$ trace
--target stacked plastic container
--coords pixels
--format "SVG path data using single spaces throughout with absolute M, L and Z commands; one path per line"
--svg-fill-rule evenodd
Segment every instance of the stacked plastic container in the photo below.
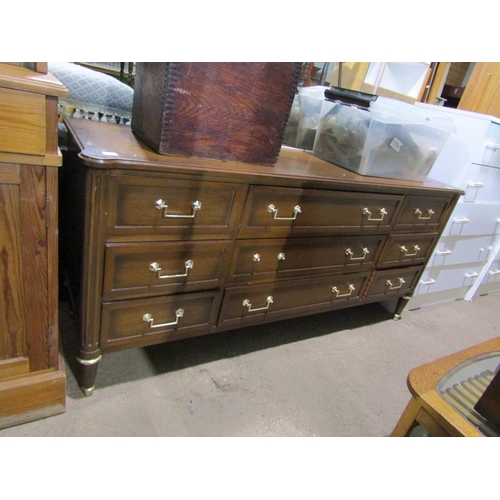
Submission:
M 299 88 L 299 92 L 295 97 L 292 106 L 283 142 L 288 145 L 302 149 L 312 151 L 322 111 L 323 104 L 325 101 L 325 90 L 329 88 L 324 86 L 316 86 L 312 87 L 303 87 Z
M 314 155 L 362 175 L 421 181 L 425 180 L 451 132 L 456 131 L 453 120 L 394 99 L 380 97 L 370 103 L 368 110 L 351 105 L 347 105 L 337 102 L 326 101 L 323 106 L 313 149 Z

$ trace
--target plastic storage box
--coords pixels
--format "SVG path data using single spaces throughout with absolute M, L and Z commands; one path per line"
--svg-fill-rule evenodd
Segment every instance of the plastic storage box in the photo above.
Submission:
M 420 181 L 425 180 L 451 132 L 455 131 L 455 125 L 452 119 L 425 111 L 410 104 L 380 96 L 376 101 L 371 103 L 368 110 L 339 103 L 335 105 L 326 100 L 322 112 L 313 150 L 316 156 L 363 175 Z
M 288 145 L 299 148 L 312 151 L 322 111 L 322 107 L 325 100 L 324 91 L 329 87 L 321 86 L 314 86 L 312 87 L 301 87 L 298 94 L 296 94 L 293 102 L 283 142 Z

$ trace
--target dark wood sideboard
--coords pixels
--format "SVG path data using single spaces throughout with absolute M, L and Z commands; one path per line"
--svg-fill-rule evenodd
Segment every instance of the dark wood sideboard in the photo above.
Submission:
M 79 382 L 85 394 L 90 395 L 94 388 L 98 363 L 104 353 L 171 341 L 373 302 L 383 302 L 399 318 L 462 191 L 431 181 L 425 183 L 361 176 L 324 161 L 307 152 L 283 148 L 275 168 L 238 163 L 159 155 L 147 147 L 125 126 L 67 118 L 66 122 L 74 143 L 65 154 L 61 185 L 61 237 L 67 246 L 61 254 L 68 284 L 77 307 L 81 332 L 78 360 L 82 368 Z

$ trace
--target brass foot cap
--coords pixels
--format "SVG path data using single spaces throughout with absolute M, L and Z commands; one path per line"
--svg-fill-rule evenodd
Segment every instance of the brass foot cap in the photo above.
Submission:
M 81 387 L 82 390 L 84 395 L 87 397 L 91 396 L 93 393 L 95 386 L 90 387 L 92 388 L 87 388 Z

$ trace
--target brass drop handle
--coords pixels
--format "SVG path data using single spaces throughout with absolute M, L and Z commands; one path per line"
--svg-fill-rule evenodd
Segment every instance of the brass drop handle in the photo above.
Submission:
M 159 328 L 177 325 L 179 321 L 179 318 L 183 317 L 184 313 L 184 309 L 178 309 L 175 314 L 176 314 L 176 320 L 172 322 L 154 325 L 154 319 L 150 313 L 144 314 L 143 317 L 143 321 L 147 322 L 148 323 L 150 328 Z
M 249 312 L 260 311 L 269 309 L 270 304 L 274 303 L 273 302 L 273 298 L 272 296 L 268 296 L 266 300 L 267 301 L 267 305 L 263 307 L 259 308 L 252 309 L 252 305 L 249 300 L 250 299 L 245 299 L 242 304 L 243 306 L 247 307 Z
M 274 204 L 270 204 L 267 209 L 268 212 L 273 214 L 274 219 L 279 220 L 295 220 L 298 214 L 301 213 L 301 209 L 299 205 L 296 205 L 293 210 L 294 215 L 291 217 L 279 217 L 277 216 L 278 212 Z
M 186 269 L 185 273 L 181 274 L 167 275 L 162 274 L 162 270 L 158 263 L 154 262 L 149 265 L 149 270 L 156 273 L 157 274 L 157 278 L 161 279 L 168 278 L 173 278 L 184 277 L 188 276 L 188 274 L 189 270 L 193 268 L 194 264 L 193 260 L 189 260 L 185 262 L 185 269 Z
M 408 253 L 409 251 L 404 245 L 402 246 L 400 246 L 401 252 L 405 254 L 405 256 L 416 256 L 419 251 L 420 251 L 420 247 L 417 245 L 413 245 L 413 253 Z
M 336 297 L 345 297 L 350 296 L 355 289 L 354 285 L 353 284 L 349 284 L 348 287 L 349 292 L 348 293 L 340 294 L 340 292 L 338 288 L 336 286 L 332 287 L 331 291 L 336 294 Z
M 398 278 L 399 284 L 400 285 L 393 285 L 392 281 L 391 280 L 387 280 L 386 282 L 386 286 L 389 286 L 390 289 L 400 289 L 405 282 L 406 281 L 402 278 Z
M 285 253 L 282 252 L 278 254 L 277 259 L 280 261 L 284 261 L 285 259 Z
M 372 221 L 382 221 L 387 214 L 388 214 L 387 210 L 384 208 L 380 209 L 379 213 L 381 217 L 377 218 L 372 218 L 372 213 L 366 206 L 363 210 L 363 215 L 367 215 L 368 216 L 367 220 Z
M 415 211 L 415 215 L 417 215 L 419 220 L 429 220 L 435 212 L 431 209 L 428 209 L 427 211 L 427 215 L 423 217 L 423 213 L 418 207 Z
M 260 254 L 256 253 L 255 255 L 254 253 L 253 260 L 255 262 L 260 262 L 261 259 Z
M 155 202 L 155 208 L 159 210 L 163 210 L 163 218 L 193 218 L 196 216 L 196 212 L 202 208 L 202 205 L 200 201 L 196 201 L 192 203 L 192 213 L 189 215 L 183 215 L 167 214 L 168 206 L 164 200 L 160 199 Z
M 345 252 L 345 255 L 349 256 L 349 260 L 353 261 L 356 260 L 364 260 L 369 253 L 370 253 L 368 249 L 366 247 L 362 249 L 362 251 L 363 255 L 359 257 L 353 257 L 354 253 L 353 252 L 350 248 L 347 248 Z

